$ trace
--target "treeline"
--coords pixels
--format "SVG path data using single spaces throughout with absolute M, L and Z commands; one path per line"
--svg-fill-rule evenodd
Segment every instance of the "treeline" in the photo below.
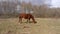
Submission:
M 28 8 L 28 10 L 32 10 L 33 11 L 33 15 L 36 17 L 37 17 L 41 18 L 39 17 L 44 18 L 49 18 L 60 17 L 60 8 L 49 8 L 49 6 L 45 4 L 39 5 L 41 6 L 35 5 L 33 6 L 30 2 L 28 3 L 23 2 L 22 4 L 25 9 Z
M 0 3 L 0 17 L 16 17 L 18 14 L 16 8 L 17 5 L 19 5 L 14 2 L 9 2 L 3 1 L 1 2 Z
M 60 17 L 60 8 L 49 8 L 48 5 L 44 4 L 39 6 L 38 5 L 34 5 L 29 2 L 30 3 L 22 2 L 23 3 L 17 2 L 19 3 L 13 2 L 8 2 L 4 1 L 6 2 L 0 2 L 0 17 L 3 17 L 1 16 L 6 17 L 16 17 L 20 14 L 18 13 L 24 11 L 26 11 L 26 8 L 29 12 L 32 11 L 34 12 L 32 14 L 36 17 L 42 17 L 40 18 L 48 17 L 46 18 L 51 17 Z M 18 12 L 17 9 L 17 5 L 21 6 L 20 7 L 20 9 Z M 22 9 L 22 11 L 21 10 Z
M 43 4 L 42 6 L 38 6 L 38 9 L 35 5 L 34 11 L 34 15 L 37 17 L 45 17 L 49 18 L 49 17 L 53 18 L 56 17 L 60 17 L 60 8 L 49 8 L 47 5 L 47 8 L 45 4 L 45 7 Z

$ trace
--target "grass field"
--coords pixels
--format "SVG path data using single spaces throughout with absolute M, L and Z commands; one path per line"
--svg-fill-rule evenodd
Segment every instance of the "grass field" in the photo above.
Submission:
M 34 19 L 38 22 L 36 24 L 32 23 L 23 23 L 19 24 L 18 19 L 19 18 L 11 18 L 7 19 L 0 19 L 0 34 L 60 34 L 60 17 L 59 19 L 49 18 L 38 18 Z M 24 20 L 23 19 L 23 21 L 24 21 Z

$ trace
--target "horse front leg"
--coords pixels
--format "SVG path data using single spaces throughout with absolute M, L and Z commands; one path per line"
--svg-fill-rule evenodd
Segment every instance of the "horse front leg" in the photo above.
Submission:
M 30 23 L 30 19 L 31 18 L 27 19 L 27 22 Z

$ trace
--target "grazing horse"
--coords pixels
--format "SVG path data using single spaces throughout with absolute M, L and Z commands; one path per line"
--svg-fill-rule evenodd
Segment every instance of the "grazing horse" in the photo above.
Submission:
M 36 23 L 37 23 L 34 18 L 31 14 L 30 14 L 23 13 L 19 14 L 19 22 L 23 23 L 22 22 L 22 18 L 27 19 L 29 19 L 26 21 L 30 21 L 31 18 L 35 24 Z

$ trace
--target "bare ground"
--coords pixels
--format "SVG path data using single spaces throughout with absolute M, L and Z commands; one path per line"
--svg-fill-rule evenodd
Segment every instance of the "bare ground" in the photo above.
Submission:
M 18 19 L 19 18 L 10 18 L 8 19 L 0 19 L 0 34 L 60 34 L 60 17 L 59 19 L 49 18 L 38 18 L 34 19 L 38 22 L 36 24 L 32 23 L 24 23 L 25 20 L 23 20 L 23 23 L 19 24 Z

